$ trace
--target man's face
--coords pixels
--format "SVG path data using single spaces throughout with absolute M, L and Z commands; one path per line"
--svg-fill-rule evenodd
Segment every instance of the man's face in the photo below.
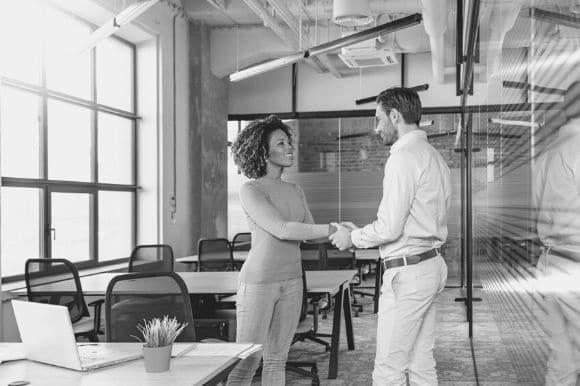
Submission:
M 379 104 L 376 109 L 376 116 L 375 114 L 376 124 L 375 133 L 381 137 L 383 144 L 387 145 L 391 145 L 395 143 L 398 138 L 398 134 L 396 128 L 392 122 L 390 118 L 384 110 L 382 106 Z

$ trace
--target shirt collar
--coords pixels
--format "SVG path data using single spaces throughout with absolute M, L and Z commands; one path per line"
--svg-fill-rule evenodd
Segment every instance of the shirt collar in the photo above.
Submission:
M 396 141 L 391 147 L 391 152 L 396 151 L 407 146 L 409 144 L 417 140 L 427 140 L 426 132 L 420 129 L 415 129 L 405 134 Z

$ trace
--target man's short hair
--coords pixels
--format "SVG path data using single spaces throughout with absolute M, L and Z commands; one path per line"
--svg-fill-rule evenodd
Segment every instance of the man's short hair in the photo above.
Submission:
M 377 103 L 381 105 L 386 114 L 388 115 L 392 109 L 396 109 L 402 116 L 406 124 L 414 123 L 418 125 L 420 123 L 422 107 L 420 99 L 416 91 L 409 88 L 401 87 L 392 87 L 380 93 L 377 98 Z

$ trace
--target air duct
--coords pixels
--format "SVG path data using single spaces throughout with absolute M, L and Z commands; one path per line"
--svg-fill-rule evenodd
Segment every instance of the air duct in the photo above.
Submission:
M 424 25 L 426 31 L 429 37 L 431 50 L 432 66 L 433 79 L 435 83 L 443 83 L 444 79 L 445 51 L 444 53 L 444 33 L 446 33 L 448 12 L 447 0 L 422 0 Z
M 489 38 L 487 44 L 487 50 L 486 54 L 487 60 L 487 78 L 488 80 L 495 76 L 496 77 L 500 75 L 499 71 L 502 54 L 502 49 L 505 36 L 508 31 L 512 29 L 519 14 L 521 6 L 521 0 L 513 2 L 495 3 L 489 21 Z
M 371 24 L 373 20 L 370 10 L 369 0 L 334 0 L 333 5 L 333 20 L 335 24 L 345 27 L 356 27 L 365 26 Z

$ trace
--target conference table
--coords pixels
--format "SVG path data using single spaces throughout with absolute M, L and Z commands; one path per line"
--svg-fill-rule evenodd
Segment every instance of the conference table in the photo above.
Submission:
M 376 269 L 375 282 L 373 288 L 373 312 L 377 313 L 378 309 L 380 290 L 382 283 L 382 276 L 383 272 L 382 265 L 382 260 L 376 247 L 371 249 L 355 249 L 354 252 L 357 264 L 374 264 Z M 301 250 L 301 259 L 307 261 L 313 261 L 321 259 L 318 249 L 309 249 L 307 250 Z M 191 255 L 178 258 L 176 258 L 174 262 L 189 265 L 195 267 L 199 264 L 199 255 Z M 247 258 L 250 251 L 244 250 L 236 250 L 232 251 L 234 263 L 241 265 Z M 323 255 L 332 258 L 335 253 L 344 256 L 344 252 L 331 249 L 327 249 Z M 195 271 L 195 268 L 190 269 Z
M 306 271 L 307 291 L 309 295 L 329 295 L 335 297 L 330 347 L 329 372 L 328 379 L 336 379 L 338 370 L 338 359 L 341 324 L 341 317 L 344 317 L 347 342 L 347 346 L 350 351 L 355 349 L 352 321 L 350 291 L 349 283 L 358 272 L 355 270 L 332 270 L 328 271 Z M 184 281 L 190 294 L 234 295 L 237 291 L 237 285 L 239 272 L 177 272 Z M 125 273 L 111 273 L 110 272 L 81 277 L 81 285 L 85 296 L 93 296 L 104 297 L 108 285 L 112 278 Z M 48 293 L 69 292 L 71 287 L 64 281 L 41 285 L 36 287 L 37 291 Z M 130 289 L 132 292 L 155 293 L 163 292 L 163 288 L 157 289 L 150 285 L 146 285 L 142 290 L 134 288 Z M 10 291 L 11 294 L 18 296 L 26 296 L 26 288 Z
M 194 349 L 180 357 L 171 358 L 170 371 L 158 373 L 146 373 L 143 358 L 86 372 L 82 372 L 23 359 L 4 362 L 0 363 L 0 385 L 6 385 L 16 381 L 28 381 L 30 385 L 63 386 L 140 385 L 144 386 L 166 384 L 177 386 L 206 385 L 216 385 L 223 381 L 238 362 L 247 345 L 231 343 L 219 344 L 225 349 L 215 350 L 216 344 L 195 343 Z M 0 353 L 4 350 L 12 352 L 24 352 L 23 343 L 0 343 Z M 141 343 L 91 343 L 91 345 L 101 345 L 111 347 L 117 345 L 135 345 L 135 350 L 140 350 Z M 259 345 L 254 345 L 259 350 Z

